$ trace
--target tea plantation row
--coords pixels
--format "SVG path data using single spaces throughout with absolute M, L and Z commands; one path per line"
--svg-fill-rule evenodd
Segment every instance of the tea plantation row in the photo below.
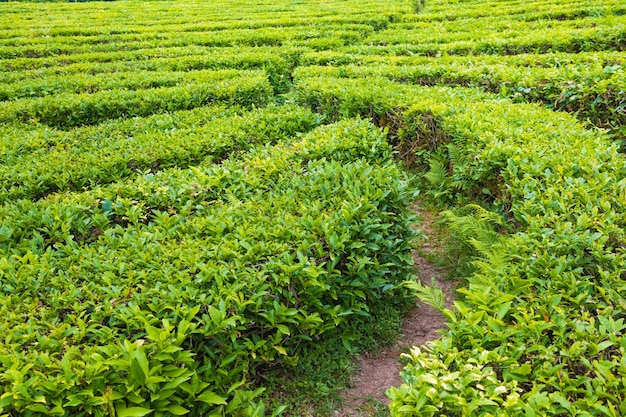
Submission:
M 443 339 L 412 351 L 402 375 L 405 384 L 389 391 L 392 415 L 626 415 L 626 309 L 625 162 L 620 150 L 626 119 L 624 60 L 626 9 L 621 1 L 493 0 L 248 2 L 243 0 L 205 3 L 144 1 L 60 3 L 12 2 L 0 7 L 0 220 L 0 416 L 80 415 L 319 415 L 339 386 L 340 365 L 373 334 L 385 339 L 392 322 L 411 301 L 413 218 L 407 209 L 419 192 L 448 209 L 449 226 L 473 248 L 474 271 L 453 310 L 443 310 L 450 322 Z M 335 356 L 310 374 L 300 371 L 318 345 Z M 311 400 L 298 403 L 279 390 L 262 392 L 281 385 L 304 387 Z M 419 172 L 420 181 L 413 181 L 398 164 L 398 156 Z
M 358 314 L 365 314 L 372 299 L 385 298 L 409 273 L 409 231 L 401 213 L 411 196 L 398 169 L 390 165 L 390 149 L 379 131 L 363 121 L 348 121 L 316 130 L 294 142 L 251 150 L 242 158 L 230 158 L 220 165 L 201 165 L 189 171 L 174 170 L 141 177 L 132 182 L 27 204 L 5 214 L 6 223 L 25 226 L 21 231 L 6 230 L 2 252 L 12 255 L 3 261 L 3 322 L 7 327 L 3 339 L 4 378 L 11 388 L 0 404 L 27 415 L 29 411 L 57 415 L 91 413 L 99 415 L 114 408 L 119 416 L 152 411 L 155 415 L 233 413 L 259 414 L 262 406 L 253 407 L 255 394 L 244 382 L 257 366 L 294 357 L 295 347 Z
M 461 291 L 465 299 L 456 303 L 453 311 L 445 310 L 450 324 L 445 336 L 423 351 L 416 347 L 402 376 L 406 384 L 389 392 L 394 415 L 495 415 L 622 415 L 626 410 L 625 314 L 626 266 L 626 216 L 626 161 L 606 136 L 585 129 L 569 117 L 533 105 L 508 103 L 475 90 L 402 86 L 382 79 L 372 85 L 372 80 L 350 80 L 315 78 L 302 80 L 298 88 L 301 101 L 320 111 L 338 116 L 366 115 L 395 123 L 394 129 L 403 129 L 401 140 L 412 140 L 431 162 L 427 178 L 432 181 L 432 190 L 439 199 L 470 205 L 454 219 L 479 253 L 478 270 L 469 280 L 469 288 Z M 509 230 L 504 236 L 497 236 L 498 229 Z

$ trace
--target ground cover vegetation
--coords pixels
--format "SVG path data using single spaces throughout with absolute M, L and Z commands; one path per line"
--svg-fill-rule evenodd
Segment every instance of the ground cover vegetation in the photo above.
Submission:
M 621 1 L 509 0 L 286 1 L 134 2 L 10 2 L 0 6 L 0 368 L 0 416 L 320 415 L 330 413 L 353 365 L 350 358 L 361 349 L 370 350 L 395 337 L 401 315 L 413 302 L 414 290 L 437 305 L 437 297 L 415 284 L 410 253 L 415 234 L 409 206 L 419 193 L 441 209 L 468 262 L 466 284 L 452 310 L 439 306 L 450 322 L 442 339 L 408 353 L 401 386 L 389 390 L 391 415 L 547 415 L 626 415 L 626 162 L 623 154 L 626 131 L 626 8 Z

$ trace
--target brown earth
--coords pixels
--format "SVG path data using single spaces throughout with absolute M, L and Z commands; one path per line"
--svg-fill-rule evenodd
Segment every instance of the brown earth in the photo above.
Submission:
M 364 355 L 359 362 L 359 372 L 354 379 L 353 386 L 343 393 L 343 404 L 342 409 L 335 412 L 338 417 L 359 416 L 364 417 L 372 414 L 366 410 L 374 403 L 388 404 L 389 400 L 384 392 L 391 387 L 401 385 L 402 381 L 399 375 L 402 367 L 399 361 L 401 354 L 408 351 L 411 346 L 419 346 L 440 337 L 439 331 L 446 326 L 446 321 L 439 311 L 418 301 L 416 306 L 403 320 L 402 331 L 396 344 L 379 352 L 374 356 Z M 418 228 L 427 238 L 420 240 L 420 251 L 413 251 L 413 257 L 417 276 L 424 285 L 430 285 L 434 282 L 445 294 L 447 308 L 451 307 L 454 291 L 454 282 L 445 279 L 446 272 L 429 262 L 421 253 L 430 254 L 443 250 L 438 244 L 437 233 L 433 226 L 434 214 L 423 209 L 416 203 L 413 207 L 422 220 Z

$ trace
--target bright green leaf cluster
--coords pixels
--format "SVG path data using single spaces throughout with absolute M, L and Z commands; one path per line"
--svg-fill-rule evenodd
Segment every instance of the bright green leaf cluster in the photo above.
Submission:
M 390 392 L 395 415 L 625 415 L 624 319 L 626 166 L 604 133 L 587 129 L 560 109 L 624 138 L 624 6 L 620 0 L 585 1 L 363 0 L 255 3 L 218 1 L 193 3 L 147 2 L 55 3 L 12 2 L 0 10 L 0 203 L 0 415 L 155 416 L 186 415 L 277 415 L 259 400 L 267 371 L 293 365 L 313 344 L 338 343 L 351 352 L 355 341 L 371 336 L 359 324 L 402 304 L 411 273 L 410 242 L 413 235 L 406 207 L 416 195 L 393 158 L 424 172 L 420 185 L 439 203 L 458 206 L 445 217 L 476 258 L 469 286 L 453 310 L 444 310 L 451 324 L 444 338 L 426 348 L 413 350 L 403 373 L 404 385 Z M 413 285 L 430 302 L 441 307 L 441 295 Z M 313 380 L 330 397 L 334 382 Z
M 41 409 L 37 401 L 53 406 L 54 413 L 106 412 L 108 406 L 124 416 L 142 412 L 160 415 L 243 411 L 258 393 L 248 389 L 247 378 L 258 365 L 295 360 L 296 346 L 341 325 L 353 315 L 367 315 L 369 303 L 393 294 L 410 272 L 410 229 L 404 211 L 412 196 L 398 168 L 391 165 L 391 149 L 380 130 L 361 120 L 347 120 L 280 143 L 253 148 L 242 157 L 186 171 L 171 170 L 143 176 L 132 183 L 116 184 L 60 199 L 51 198 L 34 203 L 27 219 L 17 210 L 5 218 L 8 224 L 31 222 L 31 230 L 39 230 L 29 239 L 12 229 L 5 230 L 2 276 L 3 380 L 2 408 L 19 412 Z M 34 228 L 32 222 L 45 222 L 46 226 Z
M 495 216 L 515 227 L 515 233 L 497 237 L 485 226 L 480 240 L 467 233 L 481 254 L 463 301 L 446 313 L 450 322 L 446 336 L 423 351 L 415 349 L 403 374 L 405 385 L 390 391 L 392 413 L 396 415 L 561 415 L 565 413 L 585 413 L 589 415 L 618 415 L 626 411 L 626 380 L 623 373 L 626 344 L 624 291 L 626 271 L 625 162 L 615 146 L 602 133 L 586 130 L 569 115 L 556 113 L 536 105 L 517 104 L 472 90 L 407 86 L 380 79 L 371 88 L 372 79 L 304 78 L 299 81 L 297 93 L 301 101 L 338 118 L 363 114 L 396 131 L 400 140 L 414 140 L 412 149 L 431 164 L 428 177 L 436 197 L 455 203 L 477 201 L 500 213 L 482 214 L 478 206 L 465 215 L 475 216 L 473 222 L 457 220 L 457 227 L 475 229 Z

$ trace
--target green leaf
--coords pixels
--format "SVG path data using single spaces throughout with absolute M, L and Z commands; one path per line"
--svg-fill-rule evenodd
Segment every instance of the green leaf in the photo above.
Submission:
M 191 378 L 191 374 L 184 374 L 182 375 L 177 377 L 172 380 L 171 380 L 160 389 L 164 390 L 173 389 L 177 387 Z
M 25 408 L 31 411 L 34 411 L 39 413 L 48 414 L 48 410 L 45 405 L 38 403 L 34 403 L 36 404 L 30 404 Z
M 117 417 L 141 417 L 150 414 L 153 410 L 141 407 L 133 407 L 127 408 L 123 405 L 119 405 L 121 406 L 116 406 Z
M 13 397 L 11 393 L 10 392 L 8 393 L 4 393 L 0 398 L 0 409 L 7 407 L 13 402 Z
M 184 407 L 175 404 L 168 407 L 168 410 L 171 414 L 176 415 L 184 415 L 188 413 L 190 411 L 189 410 L 184 408 Z
M 202 402 L 203 402 L 207 404 L 220 405 L 226 405 L 227 403 L 223 398 L 214 393 L 210 391 L 205 391 L 195 399 Z
M 277 323 L 276 327 L 280 333 L 287 335 L 290 335 L 290 331 L 288 327 L 284 325 L 278 324 Z
M 304 274 L 305 273 L 310 277 L 315 279 L 316 278 L 320 275 L 320 271 L 314 266 L 310 266 L 303 269 Z
M 287 351 L 283 347 L 279 346 L 273 346 L 273 348 L 281 354 L 286 356 L 287 355 Z
M 4 241 L 9 240 L 12 234 L 12 230 L 5 225 L 4 225 L 0 227 L 0 241 Z
M 148 375 L 145 368 L 146 363 L 142 363 L 141 354 L 139 358 L 137 356 L 132 359 L 131 364 L 130 374 L 133 379 L 141 385 L 145 384 L 147 379 Z M 145 355 L 143 355 L 143 359 L 145 359 Z M 135 352 L 138 353 L 139 351 Z
M 144 349 L 140 347 L 140 348 L 135 351 L 135 358 L 145 375 L 148 376 L 149 374 L 149 363 L 145 354 Z
M 111 200 L 105 200 L 101 202 L 102 208 L 102 209 L 105 213 L 109 213 L 112 211 L 112 207 L 113 203 Z
M 332 249 L 337 249 L 339 244 L 339 240 L 338 236 L 336 232 L 332 232 L 329 238 L 329 243 Z

